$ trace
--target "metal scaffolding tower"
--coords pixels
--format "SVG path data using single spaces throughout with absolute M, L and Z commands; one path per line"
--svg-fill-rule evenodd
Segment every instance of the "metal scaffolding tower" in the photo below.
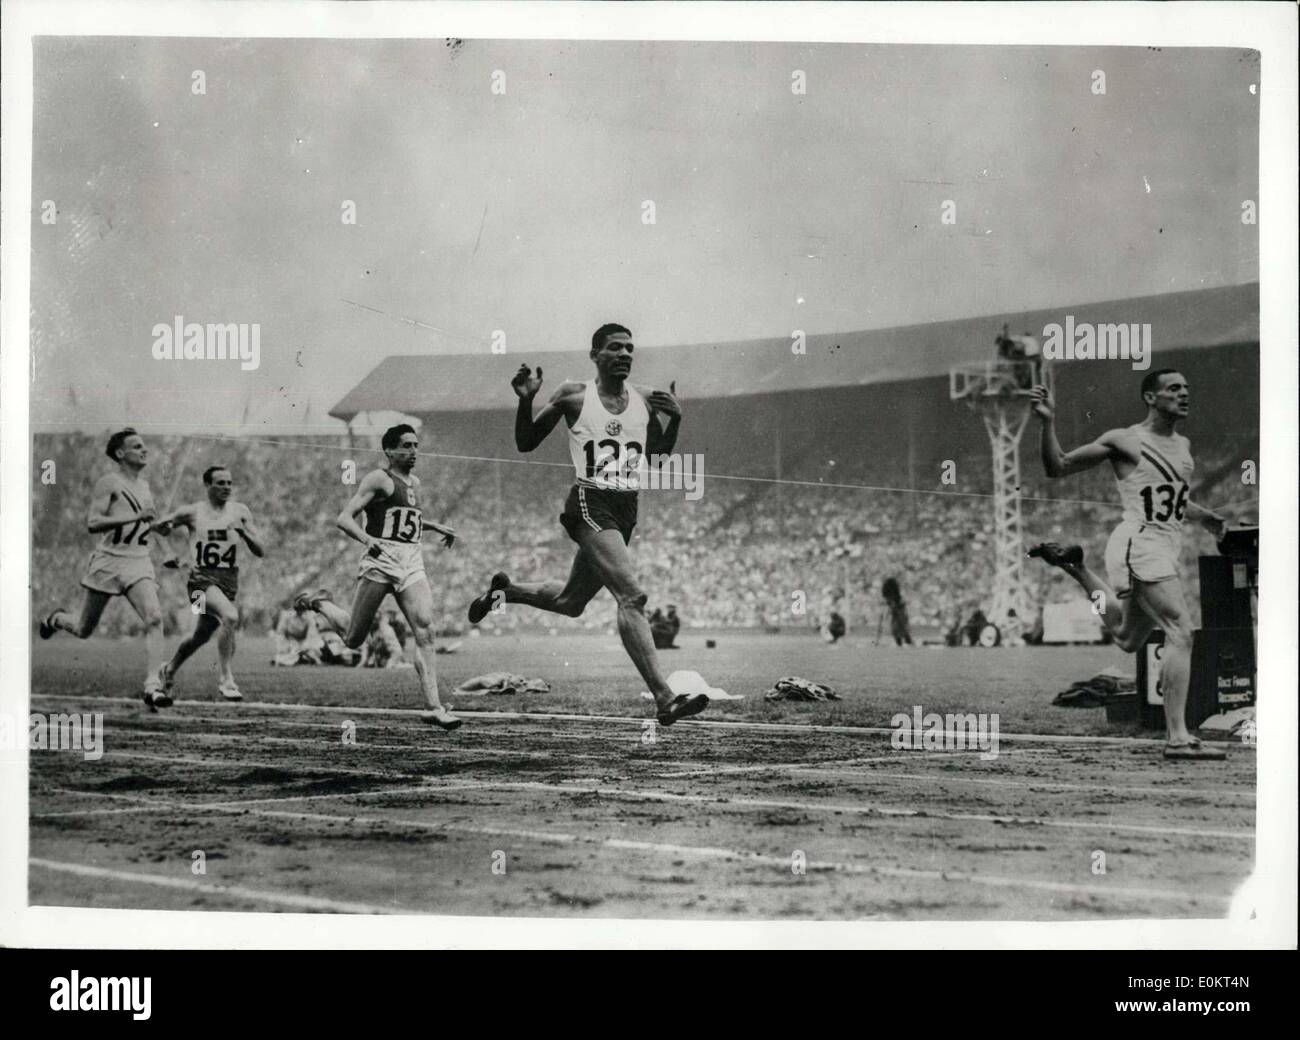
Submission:
M 950 399 L 964 401 L 983 418 L 992 450 L 995 570 L 988 618 L 997 625 L 1004 624 L 1012 608 L 1020 619 L 1032 618 L 1032 598 L 1023 577 L 1024 548 L 1021 531 L 1020 440 L 1032 407 L 1029 386 L 1051 379 L 1050 367 L 1037 358 L 1021 360 L 995 360 L 954 367 L 950 372 Z

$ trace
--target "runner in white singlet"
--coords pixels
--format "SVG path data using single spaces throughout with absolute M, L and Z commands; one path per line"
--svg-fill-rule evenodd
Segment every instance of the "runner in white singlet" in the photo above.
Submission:
M 158 521 L 154 529 L 165 535 L 179 525 L 190 530 L 185 560 L 168 559 L 164 566 L 183 566 L 187 571 L 187 593 L 198 618 L 193 633 L 179 644 L 171 660 L 160 667 L 159 678 L 169 695 L 176 675 L 187 659 L 218 632 L 219 681 L 217 690 L 226 701 L 243 700 L 232 671 L 239 614 L 235 602 L 238 592 L 240 554 L 245 550 L 259 558 L 265 554 L 247 505 L 233 500 L 233 475 L 228 468 L 216 464 L 203 472 L 206 498 L 181 507 Z
M 1073 475 L 1109 461 L 1116 477 L 1123 509 L 1122 519 L 1110 538 L 1106 551 L 1107 582 L 1085 566 L 1082 547 L 1043 543 L 1029 552 L 1066 572 L 1090 594 L 1100 618 L 1125 652 L 1137 652 L 1157 625 L 1164 631 L 1165 648 L 1160 680 L 1168 733 L 1164 756 L 1171 759 L 1222 759 L 1224 752 L 1204 746 L 1188 731 L 1185 714 L 1189 682 L 1193 631 L 1178 572 L 1179 542 L 1184 519 L 1200 522 L 1218 538 L 1227 526 L 1225 518 L 1189 500 L 1193 464 L 1187 439 L 1175 431 L 1175 424 L 1188 416 L 1189 390 L 1185 376 L 1173 369 L 1148 372 L 1140 389 L 1148 413 L 1143 423 L 1106 432 L 1095 441 L 1066 453 L 1061 449 L 1054 428 L 1054 403 L 1047 387 L 1034 387 L 1034 411 L 1041 421 L 1041 455 L 1046 474 L 1052 478 Z
M 87 517 L 87 532 L 102 535 L 90 558 L 82 583 L 85 593 L 79 618 L 60 607 L 50 612 L 39 625 L 39 636 L 48 640 L 59 630 L 85 640 L 94 632 L 110 599 L 118 595 L 125 597 L 144 624 L 147 666 L 142 697 L 151 710 L 172 704 L 156 675 L 163 655 L 163 632 L 156 577 L 150 553 L 150 535 L 155 513 L 153 498 L 143 472 L 148 460 L 148 451 L 140 435 L 129 426 L 110 436 L 105 452 L 118 468 L 97 479 Z
M 644 390 L 629 384 L 634 347 L 631 334 L 623 325 L 603 325 L 592 337 L 590 356 L 597 372 L 592 381 L 566 381 L 534 417 L 533 402 L 542 385 L 542 371 L 522 364 L 511 385 L 519 400 L 515 426 L 516 445 L 522 453 L 535 449 L 563 418 L 568 426 L 568 442 L 576 479 L 559 520 L 579 548 L 567 581 L 515 583 L 503 572 L 493 576 L 486 591 L 472 602 L 467 613 L 471 624 L 478 624 L 493 610 L 514 602 L 573 617 L 581 616 L 588 602 L 603 588 L 608 588 L 618 604 L 618 627 L 622 643 L 655 699 L 659 724 L 666 725 L 703 710 L 709 702 L 706 693 L 674 694 L 660 670 L 645 609 L 647 598 L 636 579 L 627 549 L 637 520 L 637 499 L 642 458 L 670 454 L 676 440 L 681 414 L 672 384 L 669 392 Z

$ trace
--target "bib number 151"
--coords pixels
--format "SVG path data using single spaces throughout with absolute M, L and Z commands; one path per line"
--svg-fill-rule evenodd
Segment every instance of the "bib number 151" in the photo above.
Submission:
M 422 515 L 420 510 L 407 507 L 396 507 L 386 511 L 382 537 L 395 541 L 411 543 L 419 542 L 422 531 Z

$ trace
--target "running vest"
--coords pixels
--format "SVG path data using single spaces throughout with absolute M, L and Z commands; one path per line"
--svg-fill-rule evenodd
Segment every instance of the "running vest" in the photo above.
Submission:
M 600 398 L 595 380 L 586 383 L 581 413 L 569 431 L 569 447 L 578 482 L 586 486 L 613 490 L 634 491 L 639 489 L 639 472 L 644 454 L 651 419 L 649 407 L 640 393 L 627 383 L 628 403 L 622 414 L 614 415 L 607 411 Z
M 1117 480 L 1123 512 L 1123 519 L 1144 525 L 1148 528 L 1176 534 L 1181 531 L 1190 489 L 1190 481 L 1194 464 L 1185 440 L 1181 437 L 1156 437 L 1139 425 L 1128 428 L 1138 437 L 1140 448 L 1137 465 L 1125 478 Z
M 402 543 L 419 543 L 422 535 L 422 513 L 417 500 L 417 494 L 413 485 L 391 470 L 384 470 L 390 477 L 394 486 L 393 492 L 385 496 L 376 496 L 365 508 L 365 531 L 369 536 Z
M 143 480 L 129 481 L 119 473 L 111 473 L 112 491 L 107 513 L 110 518 L 117 518 L 144 512 L 154 512 L 154 504 L 150 488 Z M 136 557 L 146 557 L 150 555 L 148 522 L 136 522 L 104 532 L 99 545 L 99 550 L 110 555 Z
M 233 500 L 228 501 L 222 509 L 215 508 L 206 499 L 196 505 L 192 524 L 190 564 L 195 568 L 214 570 L 238 570 L 238 551 L 240 539 L 230 526 L 236 518 Z

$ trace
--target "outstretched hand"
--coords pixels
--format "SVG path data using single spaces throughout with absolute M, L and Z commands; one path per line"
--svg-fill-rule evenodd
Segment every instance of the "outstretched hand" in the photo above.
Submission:
M 511 381 L 511 386 L 519 397 L 525 399 L 533 397 L 538 393 L 542 385 L 542 368 L 539 366 L 534 377 L 529 366 L 522 363 L 519 369 Z
M 654 391 L 648 396 L 647 401 L 652 410 L 665 413 L 671 417 L 680 417 L 681 411 L 680 406 L 675 397 L 675 379 L 670 385 L 670 391 Z
M 1054 400 L 1049 389 L 1043 384 L 1033 386 L 1030 392 L 1032 399 L 1032 408 L 1035 415 L 1043 420 L 1051 420 L 1054 415 Z

